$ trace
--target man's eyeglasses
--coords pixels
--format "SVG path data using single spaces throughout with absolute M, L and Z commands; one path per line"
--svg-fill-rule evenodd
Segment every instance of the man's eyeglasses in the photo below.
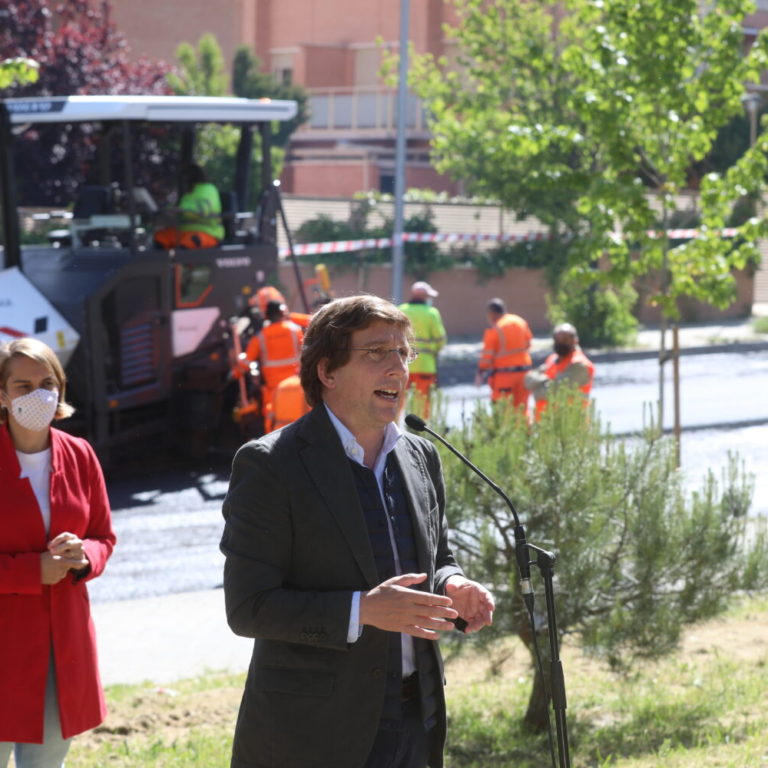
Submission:
M 383 346 L 368 348 L 351 347 L 349 351 L 362 351 L 366 353 L 366 358 L 374 363 L 381 363 L 391 352 L 396 352 L 403 363 L 407 365 L 411 363 L 417 358 L 419 353 L 415 350 L 409 347 L 403 347 L 391 348 Z

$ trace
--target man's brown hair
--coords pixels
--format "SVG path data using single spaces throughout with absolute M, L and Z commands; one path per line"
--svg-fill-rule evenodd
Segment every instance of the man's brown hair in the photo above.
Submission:
M 389 323 L 406 332 L 409 344 L 413 343 L 411 324 L 407 316 L 392 303 L 379 297 L 371 295 L 359 295 L 335 300 L 320 308 L 311 320 L 304 337 L 300 365 L 300 379 L 308 404 L 313 408 L 322 401 L 323 385 L 317 374 L 317 366 L 323 359 L 327 359 L 327 373 L 346 365 L 349 360 L 351 337 L 353 332 L 364 329 L 378 321 Z

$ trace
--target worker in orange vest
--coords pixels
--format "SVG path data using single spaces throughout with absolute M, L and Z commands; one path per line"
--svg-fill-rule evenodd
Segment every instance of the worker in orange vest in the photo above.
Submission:
M 533 393 L 536 403 L 536 420 L 540 418 L 547 405 L 548 396 L 557 385 L 568 381 L 582 392 L 586 406 L 591 389 L 595 370 L 594 365 L 581 349 L 576 329 L 571 323 L 563 323 L 556 326 L 553 334 L 554 352 L 548 356 L 542 365 L 528 373 L 525 378 L 525 386 Z
M 250 339 L 246 351 L 247 361 L 258 361 L 262 384 L 262 402 L 265 421 L 269 422 L 274 390 L 281 381 L 297 373 L 299 369 L 299 359 L 303 335 L 302 329 L 286 317 L 286 306 L 278 301 L 272 300 L 266 304 L 266 322 L 261 331 Z
M 278 384 L 273 394 L 271 420 L 267 425 L 267 432 L 279 429 L 296 420 L 310 410 L 305 398 L 299 375 L 295 374 L 285 379 Z
M 490 326 L 484 333 L 482 350 L 474 385 L 479 386 L 486 380 L 492 389 L 492 402 L 511 397 L 514 406 L 527 410 L 528 393 L 523 382 L 526 372 L 530 370 L 532 364 L 529 351 L 532 334 L 527 322 L 520 316 L 507 312 L 504 302 L 499 298 L 494 298 L 487 303 L 487 318 Z

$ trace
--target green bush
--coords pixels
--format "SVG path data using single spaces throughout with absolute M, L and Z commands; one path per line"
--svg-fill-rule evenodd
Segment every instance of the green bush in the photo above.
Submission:
M 377 205 L 375 199 L 366 197 L 355 204 L 348 221 L 333 220 L 329 215 L 322 214 L 303 222 L 295 233 L 295 240 L 300 243 L 386 238 L 392 235 L 393 222 L 385 216 L 380 226 L 369 226 L 368 217 Z M 405 271 L 417 279 L 426 279 L 432 271 L 451 268 L 455 260 L 448 254 L 441 251 L 436 244 L 428 243 L 406 243 L 404 248 L 405 260 Z M 383 248 L 362 249 L 352 253 L 310 255 L 302 257 L 302 261 L 313 264 L 320 262 L 342 269 L 358 268 L 370 264 L 390 263 L 392 256 L 392 247 L 388 246 Z M 416 213 L 404 221 L 403 230 L 407 233 L 435 233 L 434 215 L 428 207 Z
M 677 470 L 673 440 L 651 427 L 634 439 L 617 439 L 604 430 L 597 415 L 563 387 L 554 396 L 540 422 L 530 426 L 519 412 L 502 406 L 478 411 L 472 421 L 451 432 L 452 442 L 509 493 L 531 542 L 557 554 L 555 567 L 558 626 L 562 637 L 578 635 L 585 650 L 620 668 L 639 658 L 650 659 L 665 655 L 677 645 L 683 625 L 720 613 L 736 590 L 765 585 L 768 550 L 763 532 L 754 533 L 747 542 L 747 515 L 753 486 L 734 456 L 719 480 L 710 470 L 698 491 L 686 493 L 681 471 Z M 511 512 L 503 500 L 453 456 L 444 452 L 447 510 L 455 549 L 468 573 L 489 585 L 497 597 L 494 628 L 475 637 L 483 644 L 501 635 L 517 634 L 530 647 L 530 629 L 520 601 Z M 531 726 L 542 726 L 544 681 L 537 673 L 526 719 Z
M 549 315 L 553 325 L 562 322 L 570 322 L 577 328 L 581 346 L 597 348 L 625 346 L 633 343 L 639 322 L 631 311 L 637 299 L 636 291 L 629 285 L 619 287 L 603 286 L 597 282 L 587 286 L 564 279 L 549 306 Z

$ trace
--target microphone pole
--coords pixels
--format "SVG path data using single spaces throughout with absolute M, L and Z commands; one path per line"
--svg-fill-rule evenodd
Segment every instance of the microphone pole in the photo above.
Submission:
M 530 565 L 525 532 L 512 502 L 500 487 L 487 476 L 465 456 L 439 434 L 430 428 L 424 420 L 414 414 L 408 414 L 405 418 L 405 424 L 416 432 L 426 432 L 431 435 L 447 448 L 480 477 L 498 494 L 504 499 L 512 514 L 515 524 L 514 530 L 516 559 L 520 575 L 521 592 L 528 612 L 532 617 L 534 595 L 530 579 Z
M 525 533 L 512 502 L 499 486 L 491 480 L 467 458 L 439 434 L 429 428 L 424 420 L 413 414 L 405 416 L 405 424 L 415 431 L 426 432 L 434 437 L 469 467 L 503 498 L 509 507 L 515 522 L 515 536 L 516 558 L 521 577 L 521 588 L 524 602 L 530 617 L 536 651 L 540 667 L 541 662 L 536 641 L 536 630 L 533 610 L 534 598 L 530 580 L 530 565 L 535 564 L 540 568 L 545 584 L 547 610 L 551 657 L 550 669 L 551 677 L 551 698 L 555 715 L 557 737 L 558 757 L 561 768 L 571 768 L 566 717 L 566 698 L 564 676 L 559 654 L 558 639 L 553 584 L 553 566 L 556 558 L 552 553 L 526 542 Z M 537 560 L 530 562 L 528 553 L 529 548 L 537 554 Z M 552 736 L 550 727 L 550 746 L 552 746 Z M 554 751 L 552 757 L 553 767 L 555 763 Z

